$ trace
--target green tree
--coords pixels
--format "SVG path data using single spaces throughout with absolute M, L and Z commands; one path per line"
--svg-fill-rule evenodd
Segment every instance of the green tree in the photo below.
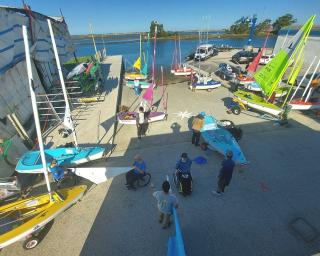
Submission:
M 150 36 L 152 36 L 153 37 L 155 32 L 155 28 L 157 25 L 157 36 L 159 37 L 163 37 L 167 35 L 168 34 L 164 31 L 163 24 L 161 24 L 156 21 L 152 21 L 150 25 Z
M 269 31 L 272 25 L 271 24 L 271 19 L 265 19 L 265 20 L 259 23 L 256 27 L 255 32 L 258 33 L 265 32 Z
M 229 29 L 229 32 L 235 34 L 247 34 L 249 31 L 249 18 L 247 17 L 243 17 L 239 19 L 232 24 Z
M 298 20 L 294 18 L 293 15 L 288 13 L 278 18 L 277 19 L 273 24 L 273 31 L 275 34 L 279 34 L 278 33 L 281 29 L 283 27 L 289 26 L 297 21 Z

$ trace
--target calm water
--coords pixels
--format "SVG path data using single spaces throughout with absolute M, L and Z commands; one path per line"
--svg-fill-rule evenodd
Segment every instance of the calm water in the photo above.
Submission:
M 139 41 L 138 36 L 136 38 L 125 40 L 105 40 L 105 44 L 107 51 L 107 55 L 123 55 L 125 61 L 125 65 L 128 66 L 133 63 L 139 54 Z M 167 67 L 171 66 L 173 53 L 175 45 L 175 40 L 157 40 L 156 55 L 156 66 L 158 67 L 162 66 Z M 87 39 L 74 40 L 77 56 L 94 55 L 94 48 L 91 40 Z M 238 48 L 242 48 L 247 42 L 247 38 L 225 38 L 221 39 L 212 39 L 208 42 L 217 46 L 226 45 Z M 181 40 L 182 59 L 196 48 L 199 43 L 199 40 Z M 265 37 L 257 37 L 253 39 L 253 47 L 262 47 L 265 39 Z M 276 37 L 270 37 L 267 44 L 267 47 L 273 48 L 276 41 Z M 151 65 L 153 50 L 153 41 L 150 42 L 149 59 L 149 65 Z M 103 43 L 101 39 L 96 39 L 97 49 L 103 49 Z M 143 52 L 146 48 L 147 43 L 143 42 Z

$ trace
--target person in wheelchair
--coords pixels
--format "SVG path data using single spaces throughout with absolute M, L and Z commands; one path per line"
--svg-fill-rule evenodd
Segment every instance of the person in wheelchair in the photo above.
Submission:
M 192 191 L 192 183 L 191 168 L 192 162 L 188 157 L 187 153 L 183 153 L 182 152 L 181 157 L 176 164 L 176 172 L 175 174 L 177 178 L 178 184 L 179 182 L 180 192 L 184 193 L 183 194 L 183 195 L 187 195 L 191 193 Z
M 134 184 L 136 180 L 137 180 L 144 177 L 146 173 L 146 165 L 140 155 L 136 155 L 134 158 L 133 169 L 127 172 L 126 175 L 126 184 L 125 184 L 129 190 L 132 189 L 136 189 Z
M 60 181 L 64 178 L 65 172 L 63 168 L 59 166 L 58 167 L 57 160 L 53 159 L 51 163 L 49 169 L 50 167 L 50 172 L 51 172 L 55 181 L 59 184 L 59 180 Z

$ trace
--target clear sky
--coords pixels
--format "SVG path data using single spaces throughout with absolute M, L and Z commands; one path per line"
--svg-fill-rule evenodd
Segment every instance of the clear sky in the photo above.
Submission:
M 164 25 L 164 30 L 176 30 L 203 29 L 207 27 L 214 29 L 228 28 L 234 21 L 243 16 L 250 16 L 253 14 L 258 14 L 258 22 L 266 18 L 274 19 L 286 13 L 290 13 L 294 15 L 300 24 L 306 21 L 308 17 L 313 14 L 317 14 L 316 24 L 320 24 L 320 0 L 226 0 L 156 0 L 90 0 L 25 0 L 32 10 L 48 15 L 56 16 L 60 15 L 60 7 L 66 19 L 71 34 L 87 34 L 89 31 L 88 22 L 93 24 L 95 33 L 137 32 L 149 30 L 151 20 L 157 20 Z M 0 5 L 4 5 L 16 7 L 22 7 L 22 0 L 0 0 Z

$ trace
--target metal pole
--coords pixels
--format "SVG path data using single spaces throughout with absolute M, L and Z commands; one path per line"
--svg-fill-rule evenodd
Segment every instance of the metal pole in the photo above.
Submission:
M 35 88 L 32 71 L 31 60 L 29 49 L 29 45 L 27 33 L 27 28 L 24 24 L 22 27 L 23 37 L 25 49 L 26 58 L 26 62 L 28 77 L 29 86 L 31 99 L 32 106 L 34 114 L 34 119 L 36 128 L 38 143 L 40 151 L 40 155 L 41 159 L 46 183 L 50 198 L 52 201 L 51 189 L 49 180 L 48 175 L 47 165 L 45 156 L 44 151 L 43 141 L 42 138 L 40 125 L 38 111 L 36 103 L 36 97 L 34 89 Z
M 68 102 L 68 98 L 63 76 L 60 62 L 57 49 L 55 40 L 54 36 L 50 19 L 47 19 L 48 24 L 54 53 L 56 61 L 58 71 L 61 84 L 64 98 L 66 107 L 65 115 L 66 113 L 70 113 L 70 117 L 71 117 L 69 101 Z M 78 147 L 78 145 L 76 133 L 75 128 L 73 124 L 72 120 L 69 122 L 72 126 L 72 132 L 76 148 Z
M 311 77 L 310 78 L 307 88 L 309 88 L 315 75 L 315 74 L 319 67 L 320 63 L 320 58 L 315 69 Z M 306 97 L 305 101 L 306 103 L 309 99 L 311 95 L 312 90 L 314 89 L 312 88 L 311 87 Z
M 306 77 L 306 76 L 310 70 L 313 64 L 317 57 L 316 55 L 313 60 L 309 66 L 307 70 L 299 83 L 299 84 L 296 89 L 292 96 L 291 97 L 289 101 L 289 102 L 292 101 L 292 100 L 301 86 L 301 85 Z
M 96 57 L 98 61 L 99 62 L 100 62 L 98 53 L 94 37 L 93 32 L 92 24 L 90 23 L 89 25 L 90 31 L 92 38 L 93 42 L 96 55 Z

